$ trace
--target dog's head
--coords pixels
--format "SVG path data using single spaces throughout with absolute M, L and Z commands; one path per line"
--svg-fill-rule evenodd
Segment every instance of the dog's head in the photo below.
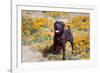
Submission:
M 57 34 L 62 33 L 63 33 L 65 25 L 62 21 L 56 21 L 54 25 L 54 26 L 55 33 L 59 33 Z

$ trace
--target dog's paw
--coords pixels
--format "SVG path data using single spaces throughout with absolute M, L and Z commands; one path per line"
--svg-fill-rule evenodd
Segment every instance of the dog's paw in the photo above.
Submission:
M 64 56 L 62 59 L 62 60 L 66 60 Z

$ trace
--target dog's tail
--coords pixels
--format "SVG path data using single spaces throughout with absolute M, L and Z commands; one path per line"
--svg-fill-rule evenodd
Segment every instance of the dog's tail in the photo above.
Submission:
M 67 29 L 71 31 L 70 26 L 66 26 L 69 28 Z

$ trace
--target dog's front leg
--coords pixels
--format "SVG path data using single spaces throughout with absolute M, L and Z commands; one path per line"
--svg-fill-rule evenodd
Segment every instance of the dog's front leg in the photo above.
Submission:
M 54 54 L 58 53 L 57 52 L 57 48 L 55 43 L 54 45 Z
M 65 44 L 63 42 L 63 56 L 62 60 L 65 60 Z

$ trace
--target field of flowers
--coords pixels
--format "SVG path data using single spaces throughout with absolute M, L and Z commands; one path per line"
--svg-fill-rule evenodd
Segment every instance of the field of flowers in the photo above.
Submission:
M 57 55 L 55 55 L 48 51 L 51 49 L 51 48 L 53 44 L 54 30 L 54 23 L 56 20 L 60 20 L 64 21 L 64 22 L 66 25 L 66 30 L 68 25 L 69 27 L 70 25 L 71 29 L 74 39 L 74 55 L 71 54 L 71 47 L 69 42 L 67 43 L 66 44 L 66 60 L 73 60 L 90 59 L 90 18 L 88 13 L 75 13 L 67 12 L 69 13 L 65 12 L 56 12 L 40 11 L 31 11 L 23 10 L 22 13 L 22 46 L 29 46 L 31 51 L 37 51 L 41 53 L 43 58 L 46 58 L 46 60 L 61 60 L 62 55 L 61 54 Z M 48 56 L 44 57 L 44 53 L 48 50 L 47 55 Z M 23 48 L 22 48 L 23 50 L 25 49 Z

